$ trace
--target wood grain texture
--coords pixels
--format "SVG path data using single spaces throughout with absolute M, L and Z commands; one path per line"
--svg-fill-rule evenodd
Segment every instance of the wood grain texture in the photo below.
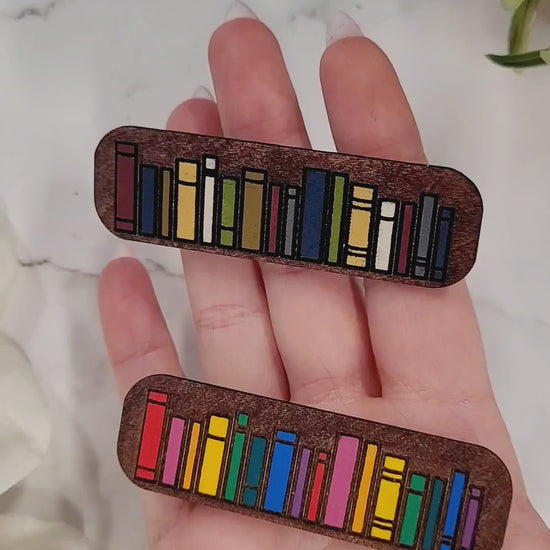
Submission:
M 408 488 L 414 475 L 425 477 L 426 487 L 415 544 L 407 547 L 421 548 L 427 526 L 430 496 L 436 479 L 444 481 L 443 504 L 433 533 L 434 549 L 447 548 L 443 543 L 452 510 L 451 484 L 457 473 L 466 477 L 452 537 L 452 548 L 460 549 L 463 541 L 469 541 L 468 550 L 498 550 L 502 545 L 512 498 L 512 487 L 509 473 L 500 459 L 490 451 L 480 446 L 382 424 L 166 375 L 156 375 L 140 380 L 125 398 L 118 443 L 118 455 L 122 468 L 131 481 L 145 489 L 198 502 L 380 549 L 399 547 L 399 535 L 405 522 Z M 395 482 L 400 489 L 390 540 L 384 541 L 372 536 L 371 532 L 387 456 L 405 461 L 400 480 Z M 296 435 L 295 447 L 284 505 L 279 514 L 269 511 L 266 504 L 271 463 L 279 430 Z M 349 496 L 340 506 L 345 520 L 340 528 L 331 527 L 325 522 L 332 479 L 337 476 L 335 463 L 346 466 L 344 454 L 336 459 L 338 443 L 342 435 L 348 444 L 356 441 L 357 454 L 350 458 L 355 462 Z M 308 449 L 312 457 L 327 453 L 326 470 L 318 505 L 320 510 L 316 521 L 307 521 L 306 509 L 312 498 L 313 473 L 310 465 L 300 517 L 292 517 L 293 501 L 297 492 L 300 451 Z M 227 419 L 227 434 L 216 432 L 225 442 L 219 470 L 219 485 L 212 496 L 201 494 L 199 478 L 206 451 L 205 436 L 212 415 Z M 250 459 L 253 438 L 265 439 L 267 447 L 257 489 L 258 499 L 254 506 L 243 505 L 246 480 L 246 461 Z M 363 526 L 360 533 L 353 532 L 360 483 L 368 445 L 377 447 L 376 463 Z M 173 467 L 174 458 L 169 459 L 169 429 L 173 416 L 184 420 L 185 432 L 179 453 L 177 478 L 168 484 L 163 483 L 165 471 Z M 225 498 L 231 466 L 232 454 L 238 429 L 246 434 L 240 477 L 234 484 L 235 500 Z M 144 425 L 154 426 L 146 417 L 146 409 L 160 396 L 164 422 L 156 427 L 160 443 L 155 448 L 154 437 L 148 434 L 148 445 L 142 443 Z M 481 510 L 473 536 L 464 532 L 473 521 L 466 519 L 469 495 L 483 494 Z M 192 474 L 186 471 L 193 423 L 202 431 Z M 156 453 L 153 461 L 147 456 L 150 480 L 138 479 L 139 464 L 144 462 L 143 453 Z M 237 425 L 242 414 L 248 416 L 245 428 Z M 184 477 L 195 481 L 184 490 Z M 332 498 L 341 498 L 340 487 Z
M 122 127 L 109 132 L 101 141 L 95 153 L 95 202 L 97 211 L 104 225 L 119 237 L 157 244 L 299 266 L 428 287 L 446 286 L 462 279 L 470 270 L 475 262 L 483 209 L 480 195 L 474 184 L 462 174 L 454 169 L 370 158 L 176 132 L 134 127 Z M 390 272 L 376 271 L 373 244 L 376 233 L 372 233 L 367 267 L 362 269 L 346 265 L 340 260 L 338 265 L 331 265 L 326 259 L 307 261 L 298 257 L 284 257 L 280 250 L 277 255 L 267 254 L 268 237 L 264 234 L 262 250 L 254 252 L 221 246 L 215 235 L 212 243 L 201 242 L 200 220 L 196 220 L 197 237 L 194 243 L 175 239 L 174 226 L 162 232 L 158 228 L 160 213 L 156 211 L 150 222 L 155 228 L 148 228 L 147 211 L 143 215 L 143 225 L 139 219 L 142 206 L 150 199 L 151 188 L 146 188 L 161 172 L 166 175 L 166 169 L 174 170 L 176 159 L 197 160 L 199 168 L 199 185 L 196 192 L 197 205 L 203 199 L 204 189 L 202 162 L 204 153 L 218 158 L 218 184 L 224 176 L 240 180 L 237 187 L 237 210 L 244 207 L 243 188 L 244 168 L 267 171 L 268 183 L 280 185 L 282 190 L 291 186 L 303 188 L 304 167 L 349 175 L 349 182 L 375 186 L 378 199 L 397 201 L 396 229 L 403 214 L 400 204 L 419 204 L 421 193 L 434 194 L 438 207 L 446 207 L 451 211 L 452 235 L 445 275 L 441 282 L 432 278 L 397 275 L 397 264 L 399 235 L 394 234 L 393 242 L 385 229 L 384 237 L 392 247 Z M 132 213 L 123 212 L 117 226 L 123 230 L 115 229 L 116 187 L 117 171 L 135 174 L 136 187 L 145 181 L 142 194 L 136 189 Z M 124 164 L 117 165 L 115 149 L 120 142 L 136 145 L 135 163 L 132 168 L 132 157 L 124 156 Z M 340 239 L 341 257 L 345 258 L 350 219 L 344 220 Z M 323 222 L 323 246 L 329 247 L 331 221 L 325 215 Z M 164 193 L 162 200 L 155 196 L 155 204 L 169 201 L 173 208 L 169 215 L 177 214 L 176 195 L 167 198 Z M 432 267 L 437 229 L 432 228 L 428 272 Z M 351 194 L 348 188 L 346 198 L 348 211 L 343 213 L 350 217 Z M 297 225 L 295 239 L 299 242 L 301 226 Z M 234 231 L 240 231 L 238 210 Z M 411 232 L 419 232 L 417 218 Z M 126 155 L 133 148 L 126 145 L 122 151 Z M 270 210 L 266 199 L 263 215 Z M 378 223 L 374 212 L 372 224 Z M 387 255 L 382 255 L 383 263 L 387 262 Z M 192 230 L 193 219 L 186 229 Z M 235 248 L 240 240 L 235 236 Z M 375 209 L 381 205 L 375 202 Z M 266 220 L 265 232 L 269 224 Z M 187 189 L 188 194 L 195 191 Z

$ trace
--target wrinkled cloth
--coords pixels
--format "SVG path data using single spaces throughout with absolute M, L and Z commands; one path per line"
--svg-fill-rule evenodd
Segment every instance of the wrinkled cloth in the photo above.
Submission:
M 28 475 L 40 462 L 46 453 L 50 436 L 51 423 L 45 400 L 34 378 L 29 361 L 22 350 L 6 336 L 0 333 L 0 495 Z M 0 314 L 3 312 L 9 293 L 13 287 L 18 267 L 13 237 L 7 220 L 0 214 L 0 259 L 2 266 L 0 273 Z
M 34 377 L 30 362 L 21 348 L 7 336 L 0 332 L 0 496 L 23 479 L 38 466 L 47 452 L 51 430 L 51 420 L 46 401 Z M 73 528 L 59 522 L 45 522 L 32 517 L 18 514 L 0 515 L 0 550 L 84 550 L 88 548 L 82 535 Z M 4 311 L 6 302 L 17 280 L 17 271 L 20 267 L 17 261 L 13 237 L 8 223 L 0 211 L 0 318 Z
M 2 216 L 0 210 L 0 298 L 0 315 L 3 311 L 7 296 L 13 282 L 18 264 L 15 253 L 13 239 L 6 219 Z
M 13 514 L 0 515 L 0 549 L 19 550 L 87 550 L 88 546 L 80 533 L 73 528 L 58 522 L 45 522 L 28 516 Z
M 40 463 L 46 452 L 50 437 L 51 423 L 45 401 L 35 381 L 28 361 L 19 348 L 4 336 L 0 335 L 0 495 L 28 475 Z

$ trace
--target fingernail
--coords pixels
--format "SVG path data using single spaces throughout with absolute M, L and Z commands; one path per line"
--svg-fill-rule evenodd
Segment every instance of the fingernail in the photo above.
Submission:
M 226 13 L 225 17 L 224 22 L 240 18 L 258 19 L 255 13 L 250 9 L 248 5 L 243 2 L 239 0 L 235 0 L 229 7 Z
M 215 101 L 213 96 L 210 92 L 206 87 L 201 85 L 197 87 L 192 96 L 194 98 L 206 99 L 208 100 Z
M 121 258 L 136 258 L 136 254 L 135 254 L 133 246 L 129 243 L 125 241 L 121 241 L 116 247 L 115 252 L 113 256 L 113 260 Z
M 326 27 L 326 47 L 342 39 L 350 37 L 360 37 L 364 36 L 359 26 L 354 19 L 344 12 L 342 11 L 337 11 L 327 16 Z

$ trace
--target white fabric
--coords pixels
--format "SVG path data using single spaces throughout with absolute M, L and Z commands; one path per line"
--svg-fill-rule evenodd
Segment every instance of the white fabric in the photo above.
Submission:
M 51 418 L 44 398 L 35 380 L 29 361 L 18 345 L 0 332 L 0 494 L 5 492 L 24 478 L 37 467 L 46 454 L 50 438 L 51 426 Z M 53 522 L 45 522 L 29 516 L 14 514 L 0 515 L 0 550 L 84 550 L 88 548 L 82 536 L 73 528 L 61 523 Z M 0 213 L 0 257 L 1 261 L 0 278 L 0 314 L 2 313 L 8 294 L 12 290 L 18 267 L 13 238 L 7 221 Z
M 0 550 L 85 550 L 89 548 L 81 534 L 73 528 L 59 522 L 45 522 L 28 516 L 13 514 L 0 516 Z

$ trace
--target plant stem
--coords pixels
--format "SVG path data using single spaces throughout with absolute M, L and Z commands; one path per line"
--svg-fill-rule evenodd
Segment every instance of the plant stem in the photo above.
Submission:
M 540 0 L 524 0 L 517 8 L 514 13 L 511 22 L 509 32 L 509 54 L 518 54 L 522 53 L 526 50 L 531 29 Z
M 501 66 L 519 68 L 537 66 L 548 64 L 548 61 L 550 53 L 550 48 L 543 50 L 538 50 L 517 54 L 500 55 L 490 54 L 485 57 Z

